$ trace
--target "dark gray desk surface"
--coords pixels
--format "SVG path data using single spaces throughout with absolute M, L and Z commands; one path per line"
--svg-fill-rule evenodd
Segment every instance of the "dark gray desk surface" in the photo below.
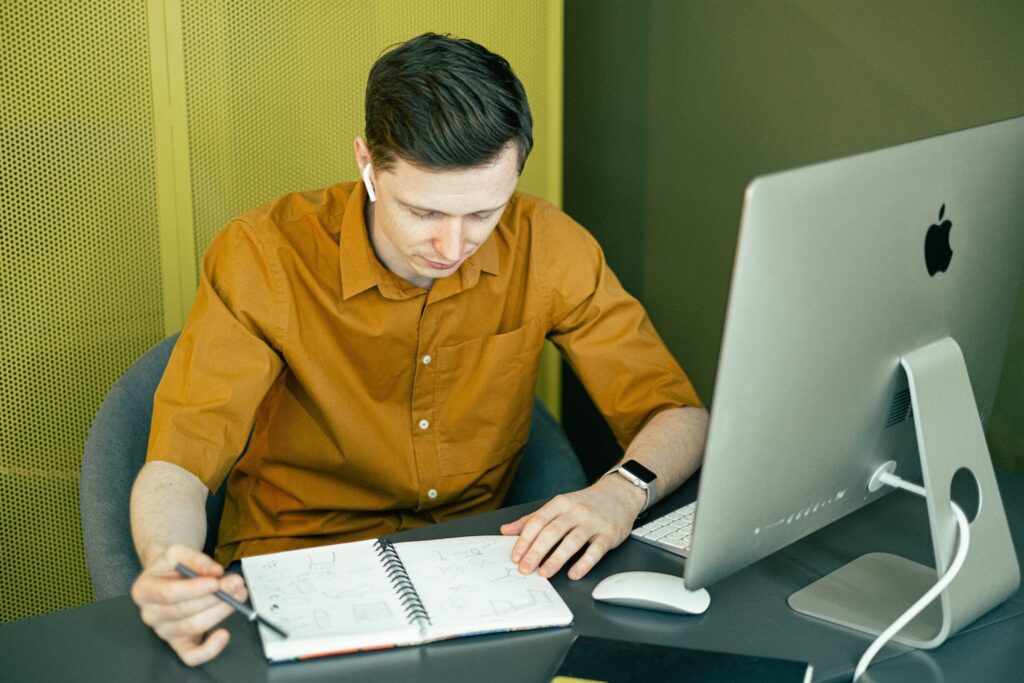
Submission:
M 119 680 L 176 681 L 265 680 L 276 681 L 342 679 L 347 681 L 432 680 L 547 681 L 576 633 L 807 661 L 815 664 L 815 681 L 846 680 L 871 638 L 791 612 L 785 601 L 790 593 L 864 552 L 888 550 L 931 565 L 930 544 L 923 501 L 908 494 L 897 492 L 711 587 L 712 605 L 702 616 L 676 616 L 594 603 L 589 594 L 599 580 L 618 571 L 645 569 L 680 574 L 684 560 L 631 539 L 610 554 L 583 580 L 572 583 L 561 574 L 552 581 L 576 616 L 573 628 L 473 637 L 423 646 L 274 665 L 264 663 L 255 628 L 236 614 L 228 622 L 233 641 L 217 660 L 194 670 L 186 668 L 141 622 L 128 596 L 0 625 L 0 676 L 6 680 Z M 1024 595 L 1020 592 L 934 651 L 916 651 L 893 644 L 882 650 L 865 679 L 872 681 L 1019 681 L 1024 670 Z M 537 506 L 529 504 L 399 535 L 402 540 L 498 532 L 499 524 Z M 1024 477 L 997 472 L 1019 560 L 1024 546 Z M 690 482 L 651 512 L 655 515 L 695 498 L 696 482 Z

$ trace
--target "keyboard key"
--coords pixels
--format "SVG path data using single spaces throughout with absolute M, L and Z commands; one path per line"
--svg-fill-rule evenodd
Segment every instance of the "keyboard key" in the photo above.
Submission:
M 631 533 L 632 537 L 644 542 L 685 557 L 689 554 L 693 525 L 696 507 L 696 501 L 669 512 L 635 529 Z
M 662 545 L 668 549 L 674 549 L 689 550 L 690 543 L 681 541 L 679 542 L 666 542 Z
M 673 531 L 673 528 L 669 526 L 665 526 L 648 534 L 646 537 L 651 540 L 656 540 L 662 537 L 667 535 Z

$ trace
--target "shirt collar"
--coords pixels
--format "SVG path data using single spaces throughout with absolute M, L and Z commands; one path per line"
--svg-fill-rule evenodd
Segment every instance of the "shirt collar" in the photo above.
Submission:
M 363 211 L 367 196 L 364 186 L 360 183 L 355 183 L 346 203 L 340 233 L 340 265 L 342 289 L 342 298 L 346 300 L 370 288 L 379 284 L 379 274 L 375 270 L 382 268 L 373 250 L 365 223 Z
M 480 270 L 487 273 L 497 275 L 499 272 L 499 256 L 498 241 L 500 238 L 499 233 L 502 227 L 500 221 L 499 224 L 475 253 L 467 259 L 466 263 L 469 263 Z

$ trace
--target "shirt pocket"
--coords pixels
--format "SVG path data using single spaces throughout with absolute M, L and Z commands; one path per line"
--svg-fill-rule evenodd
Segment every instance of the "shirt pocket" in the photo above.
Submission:
M 528 439 L 534 392 L 544 339 L 543 328 L 535 318 L 513 331 L 466 341 L 458 345 L 438 348 L 437 414 L 439 463 L 443 475 L 482 473 L 500 465 L 520 452 Z

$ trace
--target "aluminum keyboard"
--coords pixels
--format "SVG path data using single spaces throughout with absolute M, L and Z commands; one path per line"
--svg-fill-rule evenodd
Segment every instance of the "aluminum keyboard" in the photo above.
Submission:
M 696 501 L 683 506 L 634 529 L 631 533 L 632 537 L 684 557 L 688 557 L 690 548 Z

